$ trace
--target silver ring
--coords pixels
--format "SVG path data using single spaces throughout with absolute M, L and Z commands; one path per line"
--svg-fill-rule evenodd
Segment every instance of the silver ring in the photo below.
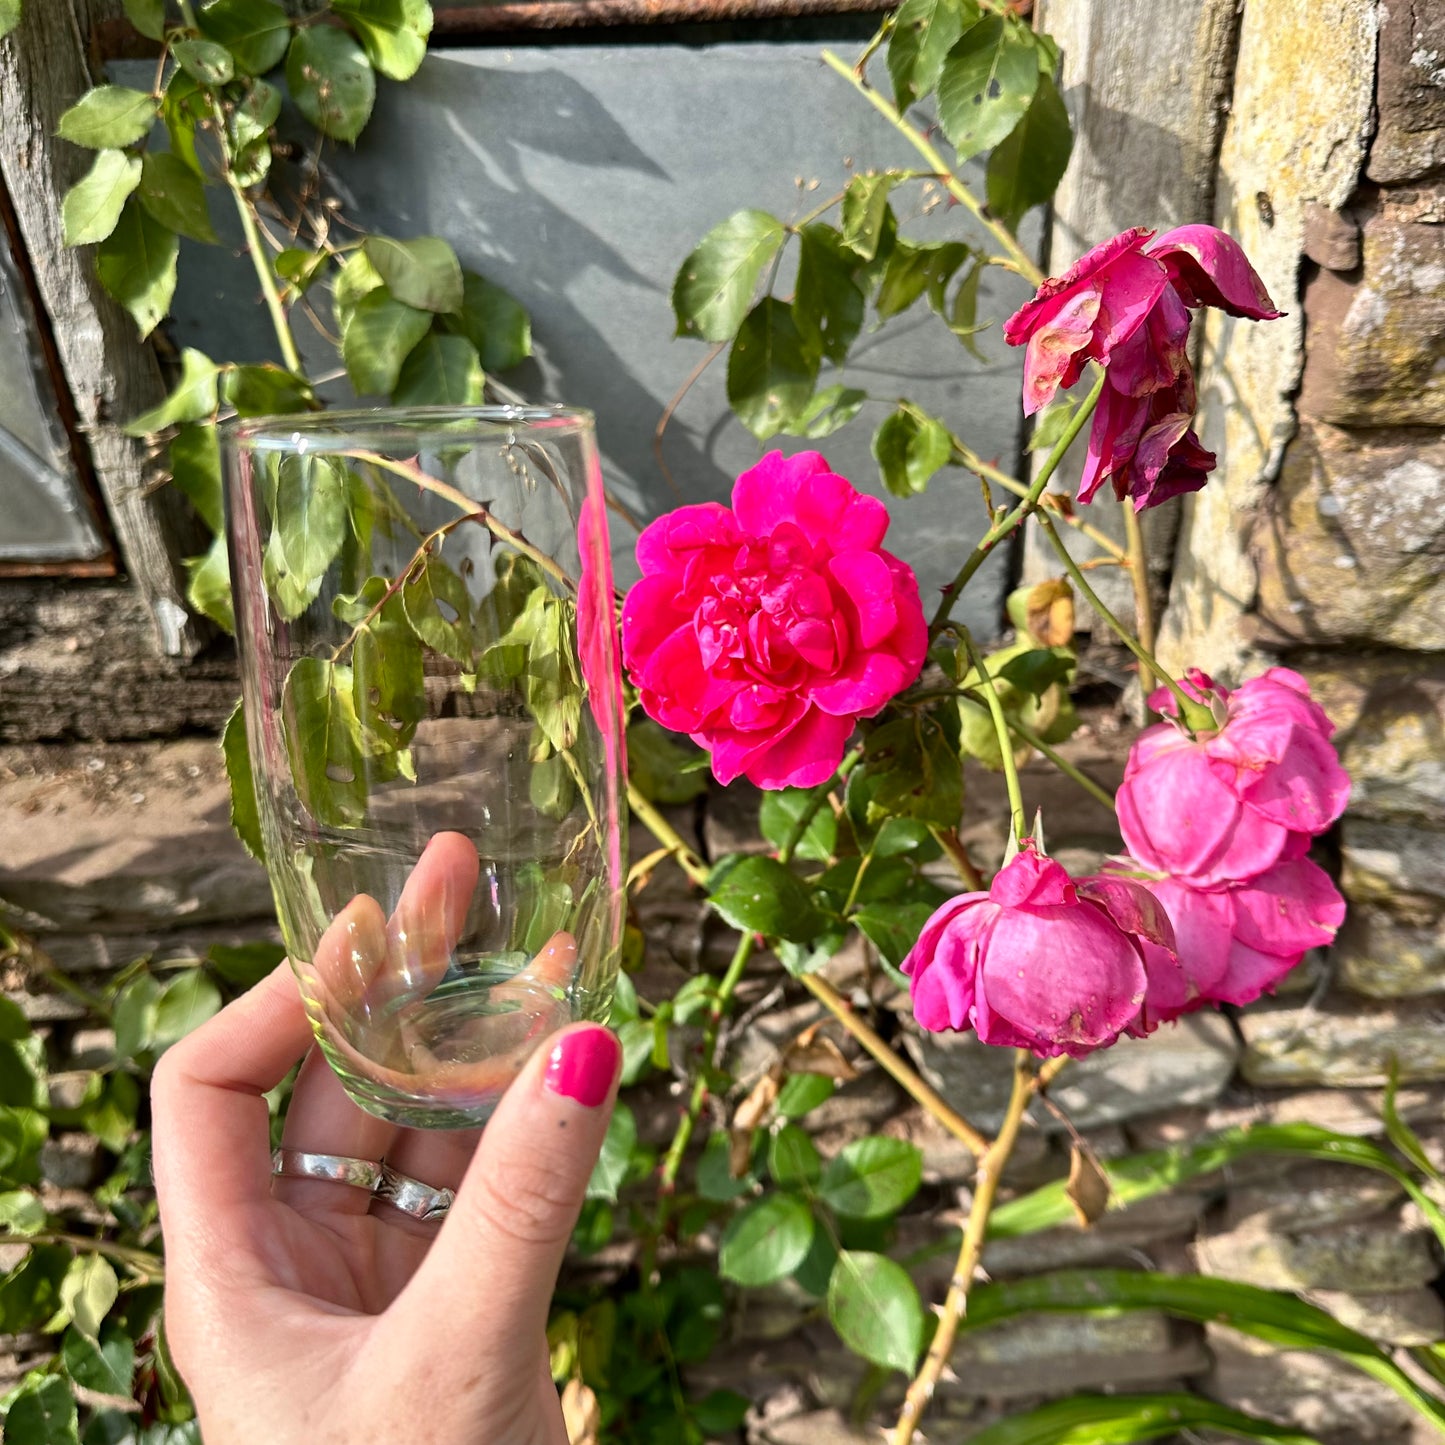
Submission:
M 340 1183 L 370 1191 L 375 1191 L 384 1170 L 378 1162 L 354 1157 L 309 1152 L 284 1148 L 273 1150 L 271 1162 L 272 1173 L 277 1176 L 308 1178 Z
M 435 1221 L 445 1216 L 454 1201 L 454 1193 L 451 1189 L 433 1187 L 396 1171 L 383 1162 L 380 1166 L 380 1176 L 373 1189 L 374 1198 L 386 1203 L 416 1219 L 423 1221 Z

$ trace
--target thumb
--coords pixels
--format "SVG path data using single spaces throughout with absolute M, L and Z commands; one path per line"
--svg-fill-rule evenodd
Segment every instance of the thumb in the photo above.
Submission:
M 536 1053 L 505 1094 L 488 1125 L 435 1242 L 393 1309 L 404 1328 L 435 1329 L 438 1320 L 483 1331 L 495 1350 L 530 1365 L 543 1334 L 556 1277 L 582 1205 L 586 1187 L 607 1130 L 620 1071 L 621 1048 L 615 1036 L 602 1026 L 582 1025 L 561 1032 Z

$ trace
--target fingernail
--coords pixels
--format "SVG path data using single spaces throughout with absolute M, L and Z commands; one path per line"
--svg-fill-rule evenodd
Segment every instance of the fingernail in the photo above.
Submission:
M 620 1044 L 611 1032 L 600 1026 L 568 1033 L 553 1046 L 545 1073 L 545 1085 L 551 1091 L 589 1108 L 600 1106 L 608 1098 L 620 1061 Z

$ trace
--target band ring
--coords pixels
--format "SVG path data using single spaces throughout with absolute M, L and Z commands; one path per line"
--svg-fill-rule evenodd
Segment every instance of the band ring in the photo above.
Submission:
M 379 1177 L 373 1188 L 373 1197 L 421 1221 L 437 1221 L 446 1215 L 455 1197 L 451 1189 L 433 1187 L 396 1171 L 384 1163 L 379 1166 Z
M 383 1168 L 378 1162 L 360 1158 L 282 1148 L 277 1148 L 272 1155 L 272 1172 L 275 1176 L 306 1178 L 340 1183 L 374 1192 L 382 1178 Z

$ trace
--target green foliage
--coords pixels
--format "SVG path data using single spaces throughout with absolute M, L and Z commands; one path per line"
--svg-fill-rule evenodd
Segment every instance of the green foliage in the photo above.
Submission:
M 293 98 L 303 117 L 325 135 L 341 142 L 355 142 L 369 119 L 375 102 L 376 85 L 374 71 L 362 47 L 346 31 L 326 26 L 313 26 L 296 30 L 286 56 L 286 80 Z
M 785 239 L 784 229 L 774 216 L 760 210 L 740 211 L 714 227 L 683 262 L 673 288 L 672 299 L 679 335 L 695 335 L 710 341 L 732 340 L 751 308 L 754 292 L 764 267 L 776 256 Z
M 97 150 L 123 149 L 148 136 L 157 116 L 157 103 L 151 94 L 113 85 L 103 85 L 91 90 L 61 115 L 57 124 L 57 135 L 74 144 Z
M 923 492 L 934 474 L 949 462 L 952 454 L 952 437 L 943 423 L 911 406 L 900 406 L 879 425 L 873 437 L 872 449 L 886 487 L 896 496 L 904 497 Z
M 968 28 L 946 56 L 937 82 L 938 120 L 962 162 L 1003 141 L 1023 117 L 1038 86 L 1040 74 L 1034 39 L 1027 26 L 1012 15 L 993 14 L 982 18 Z
M 727 370 L 727 397 L 736 415 L 759 440 L 766 440 L 786 428 L 790 420 L 801 412 L 811 397 L 818 370 L 818 356 L 797 323 L 791 306 L 768 295 L 749 311 L 738 330 L 729 354 Z
M 21 8 L 22 0 L 0 0 L 0 39 L 2 39 L 17 27 L 21 18 Z
M 103 241 L 114 231 L 129 197 L 140 183 L 142 168 L 140 160 L 113 149 L 103 149 L 97 155 L 88 173 L 66 195 L 63 208 L 63 224 L 66 244 L 75 246 Z
M 828 1316 L 844 1345 L 876 1365 L 912 1373 L 921 1353 L 925 1328 L 924 1312 L 917 1289 L 903 1267 L 884 1256 L 868 1251 L 841 1251 L 829 1280 L 827 1295 Z
M 1174 1393 L 1142 1395 L 1078 1396 L 1044 1405 L 1025 1414 L 994 1423 L 970 1438 L 975 1445 L 1122 1445 L 1174 1436 L 1182 1429 L 1212 1429 L 1240 1439 L 1274 1442 L 1278 1445 L 1320 1445 L 1314 1437 L 1194 1395 Z

